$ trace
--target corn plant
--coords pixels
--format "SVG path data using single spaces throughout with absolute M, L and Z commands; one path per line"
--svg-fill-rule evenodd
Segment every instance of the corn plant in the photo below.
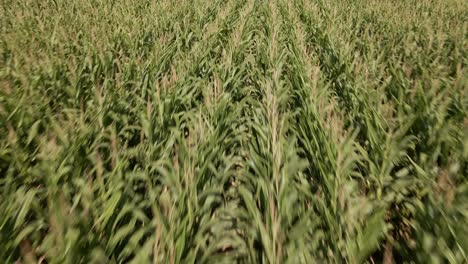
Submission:
M 467 1 L 458 0 L 387 1 L 377 0 L 294 0 L 138 1 L 88 0 L 0 1 L 0 219 L 0 263 L 290 263 L 467 263 L 468 246 L 468 176 Z

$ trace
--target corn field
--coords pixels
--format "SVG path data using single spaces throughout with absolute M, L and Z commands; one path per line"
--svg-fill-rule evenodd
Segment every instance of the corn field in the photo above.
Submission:
M 43 0 L 0 0 L 0 263 L 388 263 L 468 263 L 468 1 L 462 0 L 216 0 L 212 1 L 192 0 Z

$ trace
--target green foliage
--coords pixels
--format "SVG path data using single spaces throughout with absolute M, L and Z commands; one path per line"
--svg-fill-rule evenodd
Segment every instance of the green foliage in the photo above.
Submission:
M 2 263 L 228 263 L 466 263 L 468 247 L 468 157 L 467 26 L 468 2 L 460 0 L 386 1 L 379 0 L 333 1 L 286 0 L 170 1 L 112 0 L 46 1 L 21 0 L 0 4 L 0 213 L 0 259 Z

